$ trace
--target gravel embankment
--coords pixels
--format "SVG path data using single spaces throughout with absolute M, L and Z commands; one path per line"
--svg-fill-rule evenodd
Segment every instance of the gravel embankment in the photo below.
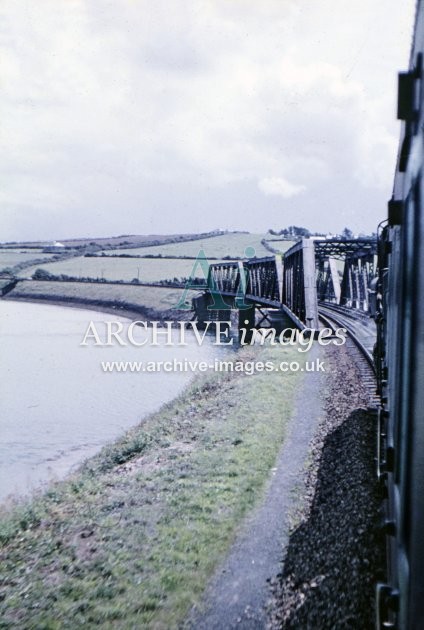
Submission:
M 345 347 L 337 347 L 328 352 L 328 361 L 333 370 L 328 375 L 328 390 L 324 393 L 326 416 L 312 442 L 311 463 L 306 477 L 305 500 L 296 517 L 298 525 L 291 535 L 281 574 L 273 585 L 274 596 L 270 606 L 269 628 L 312 630 L 336 629 L 363 630 L 374 627 L 374 591 L 383 563 L 382 541 L 378 533 L 380 499 L 375 476 L 375 416 L 367 410 L 369 394 L 361 383 L 356 361 Z

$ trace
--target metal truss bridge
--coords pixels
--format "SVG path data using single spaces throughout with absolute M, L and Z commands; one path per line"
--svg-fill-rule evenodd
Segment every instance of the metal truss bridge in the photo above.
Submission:
M 199 322 L 228 319 L 228 310 L 239 309 L 239 328 L 248 325 L 254 327 L 278 319 L 298 328 L 319 329 L 319 306 L 337 306 L 353 313 L 373 315 L 375 302 L 375 284 L 377 257 L 377 244 L 376 239 L 328 240 L 301 239 L 284 254 L 238 262 L 211 263 L 204 292 L 193 300 L 195 313 Z M 263 318 L 258 321 L 257 310 Z

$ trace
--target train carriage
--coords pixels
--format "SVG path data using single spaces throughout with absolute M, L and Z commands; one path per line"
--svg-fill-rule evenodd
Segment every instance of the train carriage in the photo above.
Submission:
M 381 298 L 378 320 L 378 369 L 382 404 L 380 412 L 379 457 L 379 473 L 385 493 L 385 518 L 382 529 L 387 537 L 387 581 L 377 586 L 377 628 L 424 629 L 424 212 L 423 208 L 424 192 L 424 93 L 423 70 L 424 38 L 424 2 L 420 0 L 417 4 L 414 34 L 409 69 L 399 75 L 398 117 L 402 122 L 401 137 L 392 198 L 389 203 L 388 220 L 380 236 L 379 251 L 379 291 Z

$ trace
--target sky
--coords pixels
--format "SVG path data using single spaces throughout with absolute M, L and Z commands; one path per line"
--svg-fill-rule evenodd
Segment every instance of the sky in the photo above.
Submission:
M 0 241 L 208 231 L 214 229 L 265 231 L 295 224 L 314 230 L 337 232 L 348 226 L 356 232 L 372 232 L 384 216 L 392 185 L 400 126 L 396 118 L 397 71 L 407 69 L 414 14 L 415 0 L 151 0 L 0 0 Z

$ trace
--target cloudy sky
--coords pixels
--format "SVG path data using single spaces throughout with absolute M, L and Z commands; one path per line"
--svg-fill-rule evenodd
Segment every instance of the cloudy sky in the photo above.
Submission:
M 293 224 L 337 232 L 347 225 L 357 231 L 371 231 L 384 215 L 391 190 L 399 126 L 395 119 L 396 72 L 407 67 L 414 11 L 413 0 L 133 0 L 0 0 L 0 241 L 122 234 L 202 231 L 216 228 L 261 231 Z

